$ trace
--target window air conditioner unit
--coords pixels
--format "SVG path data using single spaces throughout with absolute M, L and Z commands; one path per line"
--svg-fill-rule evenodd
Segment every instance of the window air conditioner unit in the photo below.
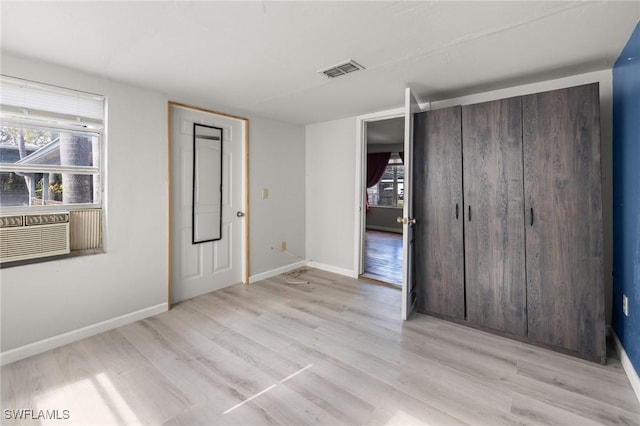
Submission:
M 24 260 L 70 253 L 69 234 L 69 212 L 58 212 L 49 214 L 0 216 L 0 263 Z

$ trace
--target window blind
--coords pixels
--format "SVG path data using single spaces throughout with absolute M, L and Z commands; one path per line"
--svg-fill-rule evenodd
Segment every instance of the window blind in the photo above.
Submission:
M 104 116 L 104 96 L 63 88 L 2 75 L 0 75 L 0 103 L 4 114 L 10 114 L 15 118 L 27 119 L 31 117 L 42 117 L 71 122 L 101 124 Z

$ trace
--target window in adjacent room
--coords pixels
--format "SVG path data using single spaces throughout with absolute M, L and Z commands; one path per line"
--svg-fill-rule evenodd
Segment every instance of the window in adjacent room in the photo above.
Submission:
M 381 180 L 375 185 L 367 189 L 368 197 L 369 206 L 398 207 L 403 207 L 404 185 L 404 166 L 401 159 L 398 154 L 392 154 Z

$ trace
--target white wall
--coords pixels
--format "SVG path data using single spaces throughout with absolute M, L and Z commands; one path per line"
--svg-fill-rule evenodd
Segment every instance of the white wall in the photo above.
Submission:
M 168 273 L 168 188 L 167 101 L 171 100 L 249 118 L 250 130 L 250 272 L 252 276 L 268 275 L 295 266 L 297 260 L 269 248 L 285 240 L 290 251 L 305 258 L 305 165 L 304 127 L 247 115 L 197 98 L 185 98 L 178 94 L 165 94 L 127 85 L 38 61 L 28 60 L 2 53 L 2 73 L 33 80 L 106 95 L 108 102 L 106 148 L 105 241 L 106 253 L 1 269 L 0 304 L 1 335 L 0 348 L 3 363 L 39 352 L 118 325 L 166 310 Z M 269 188 L 269 198 L 263 201 L 260 192 L 263 187 Z M 139 192 L 134 183 L 142 184 Z
M 370 206 L 365 216 L 366 224 L 366 228 L 369 229 L 393 232 L 403 233 L 402 224 L 397 222 L 397 218 L 403 216 L 403 209 L 400 207 L 380 207 Z
M 249 116 L 250 122 L 250 257 L 250 274 L 254 277 L 305 259 L 305 131 L 303 126 L 290 124 Z M 279 247 L 280 241 L 286 241 L 290 256 L 270 247 Z M 262 188 L 268 188 L 268 199 L 262 199 Z
M 352 217 L 360 206 L 356 206 L 354 190 L 350 186 L 354 186 L 356 161 L 354 155 L 358 142 L 355 137 L 357 118 L 352 118 L 307 125 L 307 249 L 308 258 L 342 269 L 346 275 L 356 276 L 358 266 L 354 250 L 353 238 L 349 244 L 345 241 L 348 235 L 355 237 L 357 226 L 348 216 Z M 605 289 L 606 298 L 605 302 L 607 322 L 610 323 L 611 314 L 612 270 L 612 96 L 612 78 L 611 69 L 594 72 L 466 96 L 436 102 L 425 106 L 434 109 L 455 105 L 471 104 L 595 82 L 600 82 L 601 120 L 601 153 L 603 197 Z M 340 203 L 333 201 L 337 197 L 331 189 L 335 184 L 340 186 Z M 353 196 L 342 198 L 342 191 L 349 192 Z M 327 177 L 332 184 L 327 185 Z
M 107 183 L 105 197 L 106 226 L 105 233 L 106 253 L 22 266 L 1 269 L 1 352 L 5 352 L 84 327 L 141 311 L 145 314 L 166 310 L 167 297 L 167 173 L 166 98 L 161 94 L 121 84 L 43 63 L 24 60 L 2 54 L 2 73 L 61 86 L 102 94 L 108 97 L 108 123 L 105 152 Z
M 356 176 L 356 121 L 356 117 L 308 125 L 306 131 L 306 255 L 313 265 L 354 276 L 353 267 L 354 215 L 354 184 Z

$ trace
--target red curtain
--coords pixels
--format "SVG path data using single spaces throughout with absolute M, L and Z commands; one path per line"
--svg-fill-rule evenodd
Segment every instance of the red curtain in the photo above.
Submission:
M 367 178 L 366 187 L 368 188 L 373 186 L 377 184 L 380 180 L 384 174 L 386 168 L 389 162 L 391 155 L 390 151 L 387 153 L 373 153 L 367 154 Z
M 391 156 L 391 152 L 385 153 L 371 153 L 367 154 L 367 175 L 366 188 L 369 188 L 377 184 L 381 179 L 389 162 Z M 365 190 L 366 200 L 366 210 L 369 210 L 368 194 Z

